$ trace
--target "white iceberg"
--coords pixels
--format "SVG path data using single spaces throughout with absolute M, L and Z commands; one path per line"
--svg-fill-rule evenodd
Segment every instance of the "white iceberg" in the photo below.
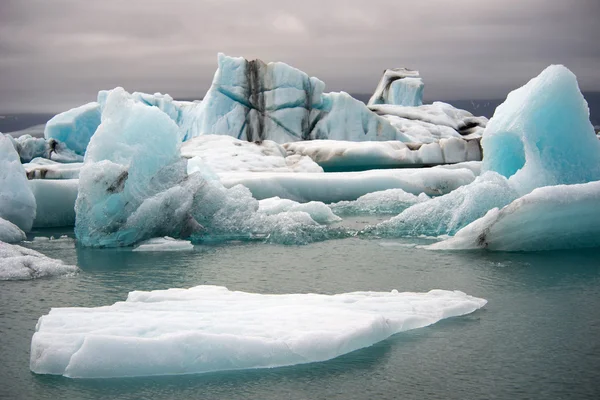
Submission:
M 78 272 L 78 267 L 64 264 L 62 261 L 50 258 L 36 251 L 17 245 L 11 245 L 0 241 L 0 280 L 27 280 L 56 275 L 62 275 Z
M 36 205 L 34 196 L 28 184 L 26 175 L 17 153 L 11 141 L 7 136 L 0 134 L 0 217 L 11 222 L 16 225 L 22 230 L 26 232 L 30 231 L 36 214 Z
M 306 212 L 316 222 L 322 224 L 328 224 L 339 221 L 342 219 L 333 213 L 330 207 L 323 203 L 313 201 L 306 203 L 300 203 L 287 199 L 282 199 L 278 197 L 264 199 L 259 201 L 259 207 L 258 211 L 270 215 L 275 215 L 287 212 Z
M 27 176 L 29 180 L 44 179 L 58 180 L 65 179 L 78 179 L 80 171 L 83 165 L 83 162 L 68 163 L 61 163 L 45 158 L 38 157 L 33 159 L 28 163 L 22 164 Z
M 0 218 L 0 242 L 11 243 L 17 243 L 26 239 L 26 235 L 19 227 L 7 220 Z
M 131 292 L 126 301 L 99 308 L 55 308 L 39 320 L 31 342 L 30 368 L 34 373 L 62 375 L 73 378 L 102 378 L 202 373 L 214 371 L 277 367 L 323 361 L 372 345 L 402 331 L 428 326 L 442 319 L 471 313 L 485 305 L 486 300 L 469 296 L 459 291 L 434 290 L 427 293 L 404 293 L 358 292 L 335 295 L 303 294 L 267 295 L 230 291 L 223 287 L 200 286 L 190 289 L 175 289 L 147 292 Z
M 422 106 L 424 85 L 418 71 L 402 68 L 386 69 L 373 95 L 369 100 L 368 105 L 387 104 L 406 106 Z
M 194 249 L 193 245 L 190 241 L 184 240 L 180 240 L 169 237 L 165 237 L 161 238 L 153 238 L 140 243 L 133 251 L 142 252 L 161 252 L 168 251 L 166 252 L 175 251 L 190 251 Z
M 342 172 L 386 168 L 419 167 L 481 160 L 481 153 L 479 144 L 477 140 L 468 141 L 453 137 L 438 140 L 438 142 L 425 144 L 409 144 L 398 141 L 360 142 L 325 140 L 316 140 L 287 143 L 283 145 L 287 152 L 294 155 L 303 157 L 308 156 L 327 172 Z
M 84 155 L 90 139 L 95 132 L 100 123 L 100 105 L 96 102 L 92 102 L 59 114 L 50 119 L 45 126 L 44 135 L 45 139 L 54 139 L 63 143 L 70 149 L 80 155 Z
M 536 189 L 531 193 L 520 198 L 500 210 L 496 208 L 492 209 L 483 217 L 475 221 L 458 232 L 454 237 L 427 247 L 436 250 L 476 249 L 481 248 L 498 251 L 533 251 L 590 247 L 600 247 L 600 181 L 583 184 L 550 186 Z
M 503 176 L 493 172 L 486 172 L 467 185 L 460 187 L 446 195 L 413 205 L 395 217 L 376 226 L 375 233 L 380 236 L 390 237 L 415 236 L 425 235 L 429 236 L 452 235 L 470 223 L 483 216 L 492 208 L 505 206 L 519 196 Z
M 285 198 L 303 203 L 311 201 L 319 201 L 325 203 L 333 203 L 341 201 L 352 201 L 369 193 L 391 189 L 401 189 L 406 192 L 418 195 L 424 193 L 429 196 L 438 196 L 448 193 L 464 185 L 471 183 L 475 178 L 474 169 L 469 166 L 455 169 L 435 167 L 427 168 L 374 170 L 358 172 L 311 173 L 272 173 L 268 172 L 252 173 L 223 173 L 219 174 L 221 181 L 225 187 L 232 187 L 239 184 L 246 186 L 252 193 L 253 197 L 260 200 L 273 197 Z
M 192 161 L 195 157 L 199 157 L 203 163 L 216 173 L 242 171 L 259 172 L 263 171 L 280 172 L 323 172 L 322 168 L 313 161 L 310 157 L 301 155 L 288 155 L 285 148 L 271 140 L 265 140 L 259 143 L 245 141 L 224 135 L 201 135 L 183 143 L 181 147 L 181 153 L 183 157 L 190 159 L 188 163 L 188 171 L 190 171 L 189 165 L 198 161 Z
M 33 227 L 39 228 L 58 227 L 71 227 L 75 225 L 75 204 L 78 192 L 78 179 L 61 179 L 57 180 L 51 179 L 35 179 L 29 181 L 29 186 L 35 198 L 36 204 L 36 216 L 33 223 Z
M 353 201 L 343 201 L 329 205 L 336 215 L 352 215 L 369 214 L 373 215 L 390 214 L 397 214 L 414 205 L 429 200 L 429 196 L 423 193 L 416 195 L 408 193 L 401 189 L 390 189 L 366 194 Z

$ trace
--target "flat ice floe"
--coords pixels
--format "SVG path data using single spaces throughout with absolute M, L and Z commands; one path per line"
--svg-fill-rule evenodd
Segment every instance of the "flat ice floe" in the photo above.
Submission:
M 11 245 L 0 241 L 0 280 L 26 280 L 56 275 L 62 275 L 76 272 L 79 269 L 75 266 L 64 264 L 62 261 L 50 258 L 36 251 L 17 245 Z
M 180 240 L 169 237 L 164 237 L 162 238 L 153 238 L 140 243 L 133 251 L 141 252 L 150 251 L 148 252 L 163 251 L 189 251 L 194 249 L 193 245 L 190 241 L 184 240 Z
M 442 319 L 471 313 L 485 305 L 487 301 L 458 291 L 433 290 L 427 293 L 359 292 L 335 295 L 303 294 L 269 295 L 238 292 L 215 286 L 199 286 L 189 289 L 174 289 L 146 292 L 130 292 L 126 301 L 99 308 L 55 308 L 39 319 L 31 346 L 30 370 L 39 374 L 55 374 L 75 378 L 102 378 L 203 373 L 214 371 L 277 367 L 323 361 L 372 345 L 402 331 L 428 326 Z

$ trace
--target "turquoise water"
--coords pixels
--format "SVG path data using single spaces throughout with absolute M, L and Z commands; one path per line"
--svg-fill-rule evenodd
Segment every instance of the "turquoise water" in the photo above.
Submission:
M 192 253 L 133 253 L 130 249 L 108 250 L 79 249 L 69 240 L 31 242 L 28 246 L 51 256 L 79 266 L 82 271 L 75 276 L 16 282 L 0 282 L 0 397 L 11 399 L 90 399 L 94 398 L 219 399 L 523 399 L 600 399 L 600 249 L 565 252 L 533 253 L 435 252 L 414 248 L 415 240 L 367 240 L 352 238 L 298 246 L 281 246 L 256 243 L 231 243 L 226 245 L 198 246 Z M 469 316 L 446 320 L 427 328 L 402 333 L 376 345 L 327 362 L 282 368 L 164 377 L 95 380 L 74 380 L 56 376 L 39 376 L 29 372 L 29 345 L 38 318 L 52 307 L 108 305 L 125 298 L 129 291 L 189 287 L 201 284 L 225 285 L 230 289 L 264 293 L 316 292 L 335 293 L 363 290 L 427 291 L 434 288 L 461 290 L 490 301 L 485 308 Z

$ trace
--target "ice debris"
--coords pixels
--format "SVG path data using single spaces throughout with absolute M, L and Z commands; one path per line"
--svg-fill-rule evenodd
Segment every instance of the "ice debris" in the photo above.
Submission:
M 133 251 L 140 252 L 155 252 L 188 251 L 195 249 L 193 245 L 190 241 L 184 240 L 180 240 L 172 238 L 167 236 L 162 238 L 153 238 L 140 243 Z
M 56 275 L 61 275 L 73 273 L 78 271 L 77 266 L 65 265 L 62 261 L 50 258 L 36 251 L 17 245 L 8 244 L 0 241 L 0 280 L 26 280 Z
M 336 215 L 358 215 L 365 214 L 370 215 L 397 214 L 414 205 L 429 200 L 429 196 L 423 193 L 416 195 L 408 193 L 401 189 L 390 189 L 366 194 L 353 201 L 343 201 L 329 205 Z
M 487 301 L 458 291 L 433 290 L 427 293 L 408 293 L 358 292 L 334 295 L 304 294 L 267 295 L 232 291 L 216 286 L 199 286 L 189 289 L 174 289 L 145 292 L 130 292 L 126 301 L 99 308 L 54 308 L 39 320 L 31 343 L 30 368 L 34 373 L 62 375 L 73 378 L 104 378 L 202 373 L 216 371 L 279 367 L 323 361 L 372 345 L 400 332 L 427 326 L 446 318 L 469 314 L 484 306 Z
M 502 209 L 493 208 L 485 216 L 475 221 L 461 230 L 452 238 L 429 246 L 430 249 L 454 250 L 483 248 L 498 251 L 534 251 L 558 249 L 567 249 L 600 246 L 600 181 L 582 184 L 549 186 L 536 189 L 531 193 L 521 197 Z
M 304 212 L 310 215 L 311 218 L 318 223 L 323 224 L 328 224 L 339 221 L 342 219 L 333 213 L 330 207 L 323 203 L 313 201 L 305 203 L 300 203 L 287 199 L 282 199 L 278 197 L 274 197 L 272 198 L 264 199 L 259 201 L 259 207 L 258 211 L 270 215 L 275 215 L 287 212 Z

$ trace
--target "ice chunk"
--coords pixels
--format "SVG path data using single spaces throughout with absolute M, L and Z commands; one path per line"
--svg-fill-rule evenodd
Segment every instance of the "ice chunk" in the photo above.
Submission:
M 21 229 L 14 224 L 0 217 L 0 242 L 11 243 L 16 243 L 22 241 L 26 239 L 26 235 Z
M 152 251 L 150 252 L 161 251 L 189 251 L 194 249 L 194 247 L 190 241 L 184 240 L 180 240 L 169 237 L 165 237 L 161 238 L 155 238 L 147 240 L 141 243 L 133 251 L 143 252 Z
M 35 199 L 28 184 L 26 175 L 18 156 L 11 141 L 7 136 L 0 134 L 0 217 L 11 222 L 27 233 L 31 229 L 36 213 L 36 206 Z
M 79 243 L 85 246 L 103 247 L 126 246 L 155 237 L 168 236 L 178 238 L 191 237 L 193 241 L 242 239 L 247 240 L 259 238 L 277 242 L 298 244 L 328 238 L 329 230 L 313 221 L 305 212 L 291 212 L 270 216 L 258 212 L 258 203 L 247 188 L 233 185 L 228 190 L 216 179 L 210 179 L 214 174 L 207 166 L 195 165 L 206 170 L 188 173 L 188 161 L 180 155 L 180 142 L 177 125 L 160 109 L 136 102 L 122 89 L 115 89 L 108 94 L 102 115 L 102 122 L 89 144 L 80 176 L 76 209 L 75 232 Z
M 92 102 L 54 116 L 51 120 L 47 122 L 44 133 L 45 139 L 54 139 L 64 143 L 70 149 L 80 155 L 85 154 L 86 149 L 91 137 L 95 132 L 100 123 L 100 105 L 96 102 Z
M 373 95 L 368 102 L 368 106 L 379 104 L 388 104 L 404 106 L 420 106 L 422 103 L 424 84 L 417 71 L 404 68 L 386 69 Z
M 26 280 L 56 275 L 62 275 L 76 272 L 78 268 L 74 266 L 64 264 L 62 261 L 50 258 L 36 251 L 16 245 L 11 245 L 0 241 L 0 280 Z
M 344 201 L 332 204 L 330 207 L 336 214 L 341 215 L 374 214 L 372 215 L 391 214 L 398 214 L 411 206 L 430 199 L 424 192 L 417 196 L 411 193 L 408 193 L 401 189 L 389 189 L 387 190 L 367 194 L 354 201 Z
M 36 216 L 32 227 L 70 227 L 75 225 L 75 206 L 78 190 L 78 179 L 67 179 L 59 180 L 45 179 L 41 180 L 37 179 L 28 182 L 36 201 Z
M 397 216 L 376 226 L 375 231 L 378 236 L 417 236 L 421 235 L 436 236 L 448 234 L 452 235 L 465 226 L 486 214 L 492 208 L 505 206 L 518 197 L 516 191 L 511 187 L 506 178 L 494 172 L 486 172 L 468 185 L 463 186 L 447 194 L 413 206 L 407 209 Z
M 35 158 L 30 162 L 23 165 L 29 180 L 40 179 L 62 180 L 65 179 L 78 179 L 80 171 L 83 165 L 82 162 L 64 164 L 44 158 Z
M 442 319 L 471 313 L 485 305 L 487 301 L 458 291 L 433 290 L 427 293 L 406 293 L 358 292 L 335 295 L 303 294 L 267 295 L 230 291 L 223 287 L 199 286 L 191 289 L 175 289 L 147 292 L 131 292 L 126 301 L 99 308 L 55 308 L 39 320 L 31 345 L 30 369 L 35 373 L 62 375 L 73 378 L 101 378 L 203 373 L 214 371 L 277 367 L 323 361 L 372 345 L 397 333 L 430 325 Z
M 481 153 L 477 140 L 467 141 L 457 138 L 447 138 L 435 143 L 411 145 L 399 141 L 361 142 L 325 140 L 316 140 L 287 143 L 283 146 L 289 153 L 301 156 L 308 156 L 326 171 L 331 172 L 336 171 L 340 172 L 386 168 L 412 167 L 429 166 L 441 164 L 481 160 Z
M 424 193 L 430 196 L 446 194 L 459 187 L 470 183 L 476 178 L 472 170 L 467 168 L 450 169 L 434 167 L 430 168 L 374 170 L 361 172 L 317 173 L 271 173 L 267 172 L 253 173 L 219 173 L 221 180 L 226 187 L 230 187 L 241 184 L 249 188 L 254 198 L 261 199 L 276 197 L 289 199 L 300 202 L 319 201 L 325 203 L 331 203 L 355 200 L 366 194 L 389 189 L 400 189 L 416 195 Z
M 510 93 L 504 103 L 497 108 L 485 131 L 482 141 L 485 157 L 483 166 L 485 170 L 495 171 L 509 178 L 522 195 L 537 187 L 552 185 L 582 183 L 594 180 L 600 180 L 600 145 L 590 121 L 587 104 L 579 89 L 575 75 L 562 65 L 554 65 L 547 68 L 537 77 L 531 80 L 524 86 Z
M 198 156 L 213 172 L 244 171 L 251 171 L 255 172 L 264 171 L 299 172 L 324 172 L 310 157 L 300 155 L 288 157 L 286 151 L 281 145 L 269 140 L 258 143 L 243 141 L 229 136 L 219 135 L 203 135 L 184 142 L 181 148 L 182 156 L 191 159 Z
M 266 64 L 259 60 L 249 61 L 242 58 L 232 58 L 219 53 L 218 60 L 218 68 L 211 87 L 201 103 L 198 132 L 205 134 L 224 134 L 248 141 L 261 141 L 268 139 L 280 143 L 309 139 L 368 140 L 386 140 L 396 139 L 396 130 L 384 119 L 369 111 L 364 104 L 345 93 L 334 93 L 322 94 L 325 86 L 323 82 L 283 63 L 272 63 Z
M 54 139 L 50 139 L 36 138 L 29 135 L 24 135 L 17 138 L 9 137 L 11 140 L 15 149 L 19 155 L 20 160 L 24 163 L 30 162 L 34 159 L 39 157 L 64 163 L 78 162 L 83 160 L 82 157 L 66 147 L 66 145 Z
M 536 189 L 532 192 L 516 200 L 500 210 L 496 208 L 491 210 L 483 217 L 475 221 L 461 230 L 453 238 L 428 246 L 432 249 L 468 249 L 483 248 L 500 251 L 533 251 L 557 249 L 565 249 L 600 246 L 600 181 L 583 184 L 550 186 Z
M 276 215 L 285 212 L 305 212 L 310 215 L 313 220 L 321 224 L 328 224 L 342 220 L 333 213 L 330 207 L 323 203 L 313 201 L 306 203 L 300 203 L 287 199 L 282 199 L 278 197 L 273 198 L 264 199 L 259 201 L 259 211 L 268 215 Z

